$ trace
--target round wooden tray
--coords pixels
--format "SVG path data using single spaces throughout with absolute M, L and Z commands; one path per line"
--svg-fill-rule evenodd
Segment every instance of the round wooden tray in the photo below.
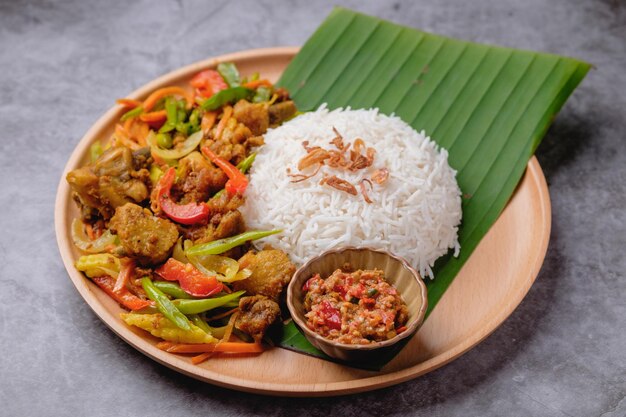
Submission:
M 417 334 L 398 356 L 379 372 L 359 370 L 278 348 L 271 349 L 259 356 L 210 360 L 198 366 L 192 364 L 188 358 L 164 352 L 155 347 L 156 339 L 144 331 L 126 326 L 118 316 L 123 310 L 110 298 L 74 268 L 73 264 L 80 254 L 73 246 L 70 234 L 70 223 L 78 214 L 65 179 L 66 173 L 88 161 L 89 147 L 94 141 L 110 137 L 116 120 L 124 112 L 120 106 L 115 106 L 103 115 L 83 137 L 67 163 L 58 188 L 55 209 L 55 225 L 59 249 L 69 275 L 80 294 L 99 317 L 124 340 L 149 357 L 169 367 L 199 380 L 238 390 L 282 396 L 321 396 L 345 394 L 376 389 L 409 380 L 438 368 L 458 357 L 484 339 L 506 319 L 521 301 L 536 278 L 546 253 L 551 225 L 551 211 L 547 184 L 537 161 L 533 156 L 515 193 L 496 223 L 489 231 Z M 134 92 L 129 97 L 143 100 L 152 90 L 166 85 L 183 84 L 194 74 L 221 61 L 234 61 L 244 75 L 257 71 L 271 80 L 276 80 L 299 49 L 290 47 L 252 50 L 218 57 L 193 64 L 160 77 Z

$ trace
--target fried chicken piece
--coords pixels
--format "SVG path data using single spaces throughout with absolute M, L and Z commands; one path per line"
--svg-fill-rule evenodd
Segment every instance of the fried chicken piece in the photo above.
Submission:
M 256 253 L 252 251 L 245 254 L 239 261 L 240 269 L 246 268 L 252 271 L 251 276 L 244 280 L 233 282 L 233 289 L 237 291 L 241 290 L 245 290 L 247 295 L 263 295 L 277 302 L 283 289 L 288 284 L 296 270 L 295 266 L 284 252 L 274 249 L 265 249 Z
M 141 265 L 157 264 L 166 260 L 179 236 L 177 228 L 171 221 L 154 216 L 149 210 L 132 203 L 128 203 L 117 208 L 110 222 L 110 228 L 112 232 L 117 234 L 126 255 L 136 260 Z
M 251 103 L 245 100 L 240 100 L 233 108 L 233 117 L 249 128 L 253 135 L 255 136 L 264 134 L 268 129 L 270 122 L 270 115 L 269 115 L 267 103 Z
M 193 226 L 184 230 L 185 238 L 193 240 L 195 244 L 205 243 L 239 234 L 245 232 L 245 223 L 242 215 L 238 210 L 234 210 L 223 213 L 214 214 L 206 225 Z
M 280 316 L 280 306 L 275 302 L 262 295 L 241 297 L 239 304 L 240 313 L 235 322 L 235 327 L 241 331 L 253 337 L 256 342 L 260 341 L 271 324 L 273 324 Z

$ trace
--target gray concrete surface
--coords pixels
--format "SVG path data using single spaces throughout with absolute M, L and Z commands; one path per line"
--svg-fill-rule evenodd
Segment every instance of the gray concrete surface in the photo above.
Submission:
M 279 416 L 379 415 L 478 416 L 626 416 L 626 282 L 624 278 L 626 239 L 626 7 L 625 1 L 559 0 L 345 2 L 345 5 L 408 25 L 467 39 L 570 55 L 590 61 L 596 66 L 562 111 L 537 152 L 550 185 L 553 207 L 553 232 L 545 264 L 533 288 L 512 316 L 488 339 L 452 364 L 416 380 L 375 392 L 332 399 L 271 398 L 235 392 L 200 383 L 162 367 L 121 341 L 99 321 L 74 289 L 64 269 L 56 245 L 53 224 L 53 202 L 63 166 L 82 135 L 113 102 L 153 78 L 178 67 L 214 55 L 251 48 L 302 44 L 331 9 L 333 1 L 178 2 L 1 0 L 0 5 L 0 180 L 1 184 L 0 249 L 0 416 L 270 415 Z

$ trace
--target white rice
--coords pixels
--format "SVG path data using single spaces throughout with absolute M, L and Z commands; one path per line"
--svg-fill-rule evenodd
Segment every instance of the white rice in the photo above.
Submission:
M 241 209 L 250 229 L 283 229 L 282 233 L 264 239 L 261 244 L 269 244 L 288 253 L 294 262 L 301 264 L 311 257 L 331 248 L 350 245 L 383 248 L 405 258 L 425 276 L 433 277 L 431 268 L 436 260 L 452 248 L 456 257 L 460 249 L 457 234 L 462 215 L 460 190 L 455 179 L 456 172 L 447 164 L 447 150 L 441 149 L 422 132 L 418 133 L 399 118 L 380 114 L 377 109 L 367 110 L 328 110 L 324 104 L 316 111 L 301 115 L 278 128 L 269 130 L 265 136 L 265 145 L 260 148 L 250 173 L 250 185 L 246 192 L 246 203 Z M 376 152 L 373 166 L 353 173 L 324 166 L 315 177 L 298 183 L 292 183 L 286 168 L 298 174 L 297 163 L 306 153 L 301 143 L 307 139 L 310 145 L 330 149 L 335 148 L 328 142 L 335 137 L 332 127 L 336 128 L 348 144 L 361 137 L 367 146 L 375 148 Z M 349 181 L 356 186 L 361 179 L 370 177 L 375 170 L 386 166 L 390 173 L 389 178 L 382 186 L 375 183 L 369 195 L 373 203 L 366 203 L 361 194 L 354 196 L 326 185 L 318 185 L 324 172 Z

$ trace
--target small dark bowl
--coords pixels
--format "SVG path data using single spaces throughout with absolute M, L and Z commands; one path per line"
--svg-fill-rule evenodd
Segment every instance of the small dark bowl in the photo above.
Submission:
M 409 265 L 407 261 L 384 250 L 362 247 L 344 247 L 325 252 L 318 256 L 311 259 L 296 271 L 288 287 L 287 294 L 287 304 L 293 320 L 301 330 L 310 343 L 331 357 L 344 361 L 359 363 L 365 363 L 382 355 L 393 355 L 405 345 L 401 342 L 415 334 L 422 323 L 427 309 L 427 293 L 426 286 L 417 271 Z M 409 318 L 407 324 L 407 330 L 386 341 L 355 345 L 339 343 L 325 338 L 307 327 L 303 302 L 304 296 L 302 289 L 305 282 L 314 274 L 319 273 L 324 279 L 345 264 L 349 263 L 353 269 L 382 269 L 388 282 L 398 290 L 409 309 Z

